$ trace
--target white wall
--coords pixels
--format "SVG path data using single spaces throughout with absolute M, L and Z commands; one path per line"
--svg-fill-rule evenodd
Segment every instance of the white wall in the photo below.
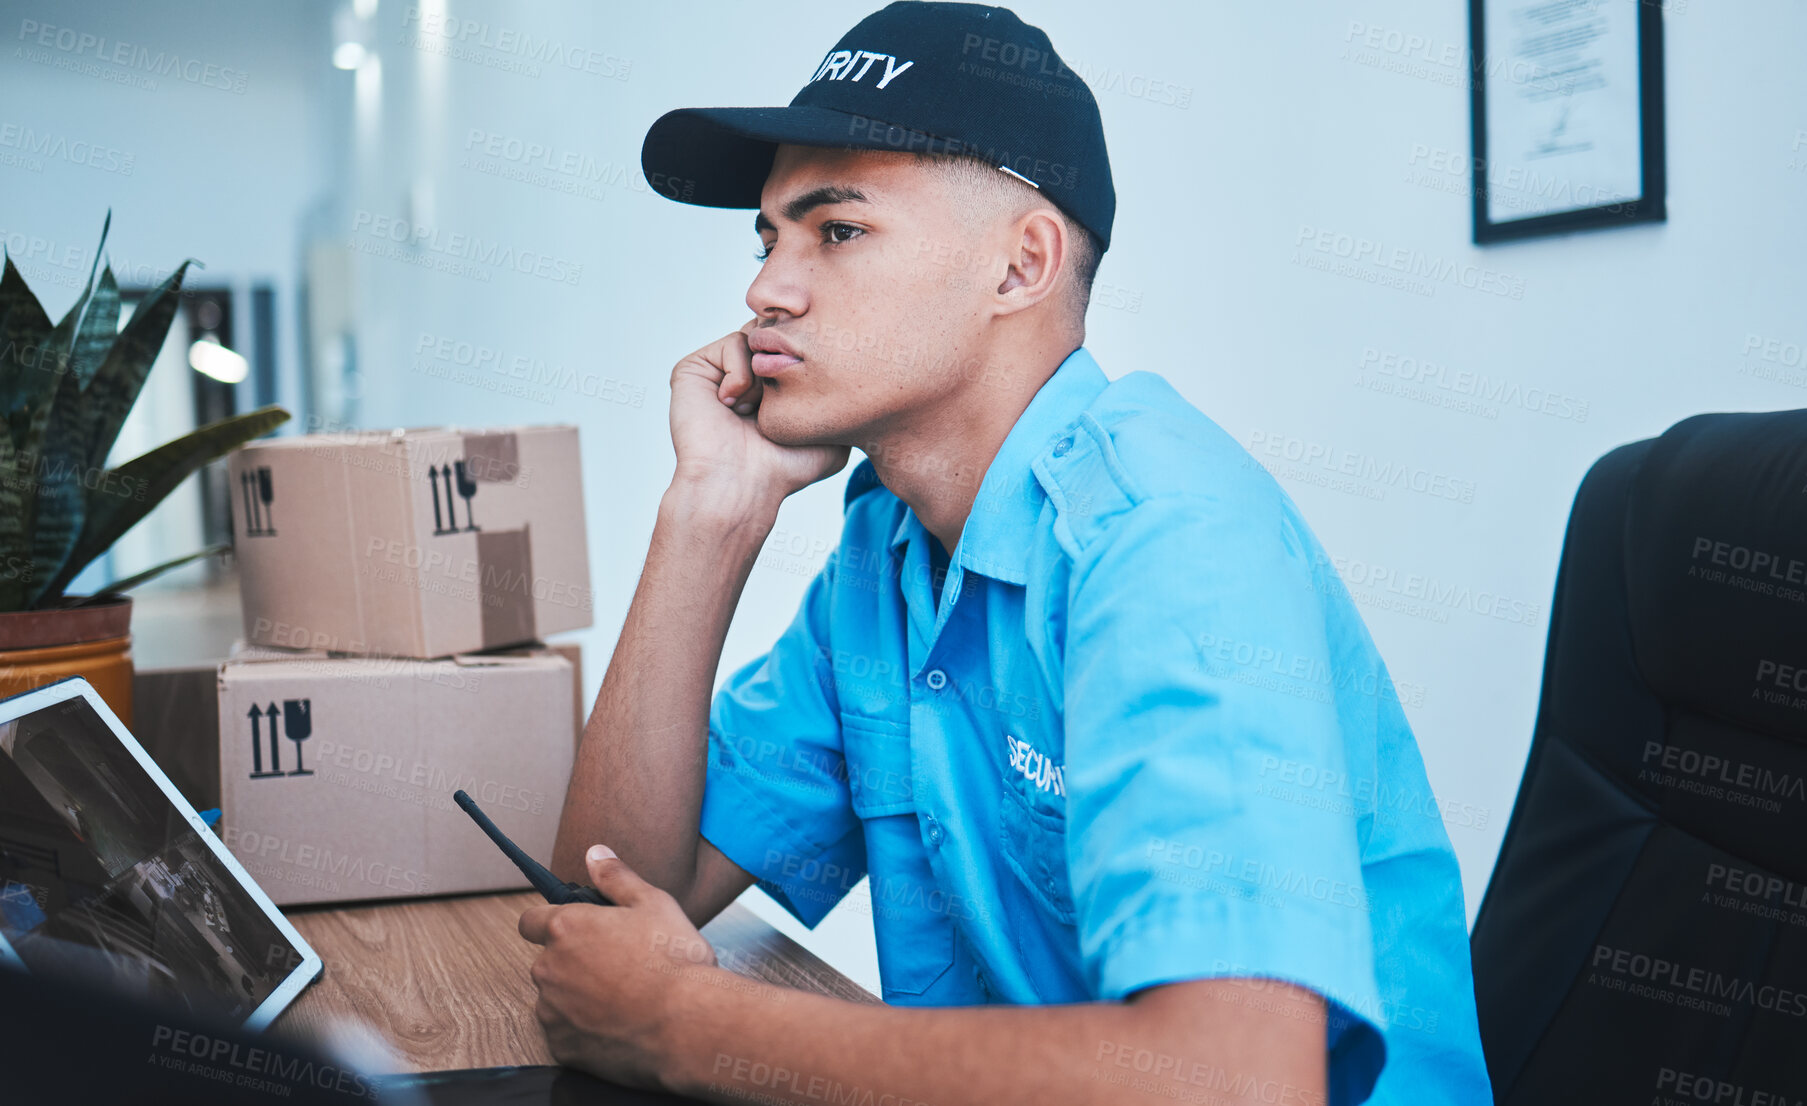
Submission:
M 1807 341 L 1807 79 L 1794 46 L 1807 38 L 1807 8 L 1779 0 L 1670 0 L 1666 26 L 1670 220 L 1664 224 L 1474 248 L 1464 178 L 1432 167 L 1469 153 L 1466 71 L 1434 60 L 1466 47 L 1466 6 L 1452 3 L 1117 4 L 1024 0 L 1016 5 L 1099 90 L 1120 206 L 1087 341 L 1109 374 L 1156 370 L 1244 443 L 1396 464 L 1473 486 L 1469 503 L 1372 485 L 1336 491 L 1263 451 L 1345 572 L 1398 682 L 1440 798 L 1462 812 L 1450 827 L 1473 916 L 1499 846 L 1532 731 L 1556 560 L 1573 491 L 1594 458 L 1699 411 L 1799 407 L 1807 393 L 1799 346 Z M 244 244 L 294 234 L 283 172 L 311 173 L 286 146 L 318 111 L 348 154 L 332 224 L 333 240 L 377 248 L 376 219 L 395 218 L 583 266 L 575 285 L 479 264 L 473 276 L 426 269 L 439 253 L 353 254 L 360 364 L 354 416 L 368 425 L 570 420 L 582 425 L 597 627 L 584 636 L 592 697 L 634 586 L 671 456 L 664 411 L 667 372 L 679 357 L 742 322 L 756 244 L 747 213 L 687 208 L 650 194 L 638 174 L 638 149 L 650 121 L 674 106 L 787 103 L 833 40 L 875 6 L 850 3 L 454 4 L 451 15 L 601 55 L 602 75 L 544 66 L 538 75 L 507 71 L 493 48 L 448 58 L 408 39 L 436 9 L 382 0 L 375 18 L 381 88 L 364 72 L 365 100 L 279 105 L 219 158 L 243 194 L 218 192 L 171 148 L 212 100 L 183 101 L 125 131 L 141 158 L 133 190 L 156 189 L 225 224 L 229 238 L 199 237 L 169 216 L 115 204 L 150 256 L 233 259 Z M 767 647 L 839 530 L 839 479 L 787 503 L 726 644 L 723 673 Z M 1460 266 L 1480 264 L 1523 292 L 1518 300 L 1442 283 L 1429 296 L 1307 268 L 1312 232 L 1354 235 Z M 1485 376 L 1538 398 L 1552 392 L 1569 418 L 1506 405 L 1488 417 L 1379 392 L 1357 381 L 1398 385 L 1397 358 Z M 421 336 L 487 348 L 593 378 L 508 396 L 509 374 L 471 365 L 467 382 L 428 375 Z M 1522 625 L 1462 610 L 1390 610 L 1379 572 L 1499 597 L 1535 613 Z M 868 918 L 847 905 L 807 935 L 766 902 L 762 908 L 840 967 L 876 987 Z M 75 205 L 10 172 L 6 208 L 85 244 L 100 194 Z M 530 169 L 519 161 L 466 162 L 490 137 L 551 148 L 550 186 L 484 171 Z M 0 104 L 48 86 L 46 75 L 20 65 L 0 58 Z M 274 68 L 326 41 L 301 34 L 278 50 L 259 40 L 249 56 Z M 1153 80 L 1191 90 L 1185 108 L 1128 94 Z M 1425 39 L 1427 58 L 1387 52 L 1388 30 Z M 89 103 L 149 104 L 138 100 L 69 79 Z M 260 36 L 252 16 L 213 9 L 242 36 Z M 623 402 L 602 377 L 645 391 L 639 407 Z M 97 127 L 89 107 L 67 117 Z

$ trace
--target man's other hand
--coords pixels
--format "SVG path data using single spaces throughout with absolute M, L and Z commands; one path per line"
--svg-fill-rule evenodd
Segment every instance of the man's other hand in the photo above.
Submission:
M 580 904 L 534 906 L 523 913 L 518 926 L 521 937 L 542 947 L 529 973 L 540 994 L 535 1011 L 556 1061 L 626 1086 L 664 1090 L 683 982 L 698 973 L 720 973 L 714 951 L 670 894 L 643 880 L 609 849 L 596 845 L 585 857 L 592 884 L 617 905 L 608 907 Z

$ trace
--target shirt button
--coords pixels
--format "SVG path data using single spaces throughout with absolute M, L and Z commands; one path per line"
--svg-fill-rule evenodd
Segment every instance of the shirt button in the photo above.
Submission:
M 1066 455 L 1072 447 L 1074 440 L 1070 437 L 1064 437 L 1055 444 L 1052 451 L 1052 456 L 1059 457 Z
M 932 817 L 926 817 L 926 832 L 931 843 L 937 845 L 941 842 L 944 832 L 939 822 Z
M 927 685 L 930 689 L 939 691 L 947 684 L 947 677 L 941 669 L 933 669 L 928 672 L 925 677 Z

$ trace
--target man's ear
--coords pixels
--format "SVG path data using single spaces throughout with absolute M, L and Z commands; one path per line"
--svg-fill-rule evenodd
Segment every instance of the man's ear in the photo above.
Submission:
M 1022 216 L 1016 224 L 1014 248 L 1007 252 L 1007 269 L 996 291 L 1006 302 L 1007 313 L 1023 310 L 1041 302 L 1053 293 L 1067 252 L 1067 231 L 1061 220 L 1050 210 L 1038 207 Z

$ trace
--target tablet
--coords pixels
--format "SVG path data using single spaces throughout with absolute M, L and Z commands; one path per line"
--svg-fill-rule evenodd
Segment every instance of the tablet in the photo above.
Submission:
M 321 970 L 321 961 L 85 680 L 73 677 L 0 701 L 0 960 L 15 969 L 46 976 L 75 975 L 182 1009 L 228 1018 L 250 1029 L 264 1028 Z

